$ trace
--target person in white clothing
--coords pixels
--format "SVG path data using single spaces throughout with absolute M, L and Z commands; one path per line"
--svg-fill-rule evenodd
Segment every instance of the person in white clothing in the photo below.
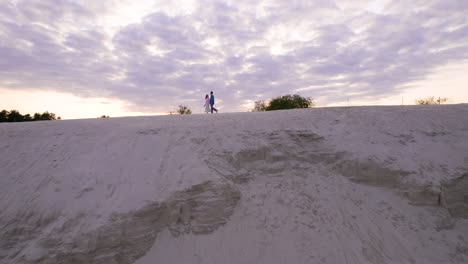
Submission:
M 208 94 L 206 94 L 205 98 L 205 102 L 204 106 L 205 108 L 205 112 L 208 113 L 211 111 L 210 106 L 210 98 Z

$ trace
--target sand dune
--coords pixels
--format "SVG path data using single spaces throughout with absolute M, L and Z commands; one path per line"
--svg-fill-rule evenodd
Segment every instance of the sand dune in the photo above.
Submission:
M 181 263 L 468 263 L 468 105 L 437 105 L 433 106 L 404 106 L 328 108 L 251 113 L 179 116 L 137 117 L 0 124 L 0 263 L 120 263 L 124 264 Z

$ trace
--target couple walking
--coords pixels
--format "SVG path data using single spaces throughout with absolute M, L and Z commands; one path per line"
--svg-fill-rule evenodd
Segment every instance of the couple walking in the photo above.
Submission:
M 204 108 L 205 106 L 205 112 L 208 113 L 211 111 L 212 114 L 215 110 L 217 114 L 218 111 L 215 107 L 214 109 L 215 99 L 213 93 L 213 91 L 211 91 L 210 96 L 207 94 L 206 93 L 205 99 L 205 103 Z

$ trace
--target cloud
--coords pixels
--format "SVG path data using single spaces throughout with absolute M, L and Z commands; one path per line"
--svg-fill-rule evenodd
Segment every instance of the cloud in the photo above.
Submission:
M 81 96 L 117 98 L 128 102 L 133 111 L 159 112 L 184 103 L 196 109 L 200 107 L 204 94 L 213 90 L 222 103 L 221 108 L 233 111 L 248 110 L 241 107 L 247 102 L 298 92 L 306 96 L 320 98 L 322 104 L 344 101 L 346 97 L 377 98 L 397 94 L 411 82 L 424 79 L 434 69 L 444 64 L 468 60 L 468 26 L 466 1 L 448 0 L 414 1 L 408 2 L 355 0 L 351 1 L 264 1 L 260 3 L 249 1 L 190 1 L 185 9 L 182 0 L 179 5 L 155 5 L 137 22 L 108 25 L 102 19 L 114 15 L 112 6 L 125 7 L 126 1 L 79 1 L 63 0 L 45 1 L 23 0 L 0 2 L 0 87 L 16 89 L 44 89 L 71 93 Z

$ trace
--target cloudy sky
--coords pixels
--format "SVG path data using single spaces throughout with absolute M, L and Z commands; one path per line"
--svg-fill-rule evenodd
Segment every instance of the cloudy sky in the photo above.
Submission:
M 190 0 L 159 1 L 154 0 L 0 0 L 0 108 L 30 113 L 49 110 L 65 118 L 95 117 L 105 114 L 111 116 L 166 113 L 180 104 L 188 105 L 196 113 L 202 113 L 203 96 L 210 91 L 214 91 L 219 109 L 223 112 L 248 111 L 255 100 L 266 100 L 276 96 L 295 93 L 314 98 L 318 106 L 388 104 L 412 104 L 415 98 L 431 95 L 449 97 L 451 103 L 468 103 L 468 0 L 415 0 L 401 1 L 379 0 L 228 0 L 224 1 Z

